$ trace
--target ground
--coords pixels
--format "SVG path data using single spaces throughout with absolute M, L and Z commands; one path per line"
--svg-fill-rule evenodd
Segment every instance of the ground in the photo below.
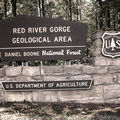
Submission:
M 0 106 L 0 120 L 120 120 L 120 105 L 118 104 L 89 104 L 71 103 L 32 103 L 24 101 L 25 102 L 19 103 L 18 102 L 12 103 L 13 102 L 1 103 Z

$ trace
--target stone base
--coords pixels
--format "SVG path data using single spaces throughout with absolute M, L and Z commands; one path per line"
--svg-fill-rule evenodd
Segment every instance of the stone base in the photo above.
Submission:
M 74 65 L 70 66 L 53 66 L 33 67 L 13 67 L 1 68 L 1 76 L 0 81 L 19 81 L 17 82 L 24 81 L 59 81 L 64 80 L 62 81 L 79 80 L 89 80 L 93 79 L 93 83 L 90 89 L 84 90 L 79 89 L 77 90 L 61 90 L 63 91 L 57 90 L 47 90 L 27 91 L 22 91 L 18 92 L 14 91 L 12 92 L 8 92 L 3 90 L 2 86 L 0 86 L 0 96 L 1 94 L 0 100 L 1 102 L 5 101 L 6 102 L 10 101 L 11 102 L 29 101 L 30 102 L 65 102 L 86 103 L 104 103 L 119 102 L 118 98 L 120 97 L 119 93 L 120 91 L 120 74 L 119 76 L 120 71 L 120 67 L 118 66 L 109 65 L 105 66 L 101 65 L 92 66 L 88 65 Z

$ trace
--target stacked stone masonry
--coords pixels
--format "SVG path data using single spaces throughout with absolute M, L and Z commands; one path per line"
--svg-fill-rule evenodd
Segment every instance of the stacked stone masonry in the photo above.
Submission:
M 59 102 L 70 102 L 89 103 L 103 103 L 114 102 L 119 103 L 120 101 L 120 66 L 98 66 L 78 65 L 74 65 L 72 66 L 53 66 L 33 67 L 11 67 L 1 68 L 0 71 L 0 81 L 43 81 L 70 80 L 81 80 L 92 79 L 94 80 L 91 89 L 87 90 L 67 90 L 62 91 L 56 90 L 58 91 L 53 90 L 49 91 L 45 90 L 42 90 L 30 92 L 10 92 L 4 91 L 1 85 L 0 86 L 0 101 L 24 101 L 24 100 L 32 102 Z
M 114 66 L 120 65 L 120 57 L 114 58 L 115 59 L 108 57 L 106 57 L 102 55 L 102 47 L 103 41 L 102 40 L 102 36 L 104 32 L 99 32 L 95 34 L 93 34 L 92 39 L 93 40 L 94 40 L 92 49 L 93 59 L 93 64 L 96 65 L 116 65 Z M 115 31 L 114 31 L 110 33 L 115 33 Z M 107 31 L 106 32 L 107 34 Z
M 86 103 L 120 103 L 120 58 L 114 58 L 114 59 L 106 57 L 101 54 L 101 47 L 102 43 L 101 42 L 101 38 L 102 32 L 98 33 L 97 33 L 93 36 L 94 42 L 94 50 L 92 62 L 94 64 L 88 65 L 78 65 L 58 66 L 45 66 L 29 67 L 31 66 L 25 67 L 21 67 L 23 66 L 17 67 L 8 67 L 0 68 L 0 82 L 3 81 L 51 81 L 55 81 L 64 80 L 62 81 L 69 80 L 80 80 L 93 79 L 93 83 L 91 87 L 91 89 L 85 90 L 61 90 L 63 91 L 57 90 L 45 90 L 17 92 L 12 92 L 4 91 L 2 86 L 0 83 L 0 100 L 1 102 L 8 101 L 14 102 L 14 101 L 18 102 L 22 101 L 39 102 L 65 102 Z

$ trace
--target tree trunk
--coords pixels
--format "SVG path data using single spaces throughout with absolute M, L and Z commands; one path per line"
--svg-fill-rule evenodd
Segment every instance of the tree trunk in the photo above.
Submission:
M 42 16 L 45 17 L 45 13 L 44 4 L 44 0 L 42 0 Z
M 73 1 L 69 0 L 69 20 L 72 21 L 72 2 Z
M 118 9 L 118 16 L 117 14 L 118 18 L 118 28 L 120 31 L 120 9 Z
M 68 6 L 69 3 L 68 0 L 65 0 L 66 10 L 66 19 L 68 20 L 69 19 L 69 15 Z
M 98 0 L 100 7 L 102 7 L 102 0 Z
M 6 19 L 7 16 L 7 0 L 4 0 L 4 13 Z
M 102 0 L 98 0 L 100 8 L 98 19 L 99 19 L 99 24 L 98 22 L 99 26 L 98 24 L 99 29 L 102 29 L 103 25 L 103 7 Z
M 95 26 L 96 30 L 98 30 L 98 23 L 97 14 L 95 17 L 96 28 Z
M 115 29 L 116 22 L 115 13 L 116 15 L 115 9 L 114 7 L 113 13 L 113 17 L 112 15 L 113 19 L 113 28 L 115 31 L 116 27 Z
M 80 0 L 80 10 L 79 8 L 80 14 L 80 21 L 82 21 L 82 7 L 81 9 L 82 5 L 82 0 Z
M 103 13 L 102 9 L 101 9 L 99 17 L 99 29 L 101 30 L 103 26 Z
M 78 22 L 79 18 L 79 5 L 78 0 L 76 0 L 76 5 L 77 13 L 76 11 L 77 15 L 76 21 L 77 20 Z
M 16 16 L 16 6 L 17 0 L 11 0 L 12 8 L 12 12 L 13 16 Z
M 42 1 L 38 0 L 38 15 L 40 18 L 41 14 L 41 2 Z
M 107 28 L 110 28 L 111 27 L 110 22 L 110 9 L 109 8 L 106 10 L 107 14 L 107 18 L 106 22 Z

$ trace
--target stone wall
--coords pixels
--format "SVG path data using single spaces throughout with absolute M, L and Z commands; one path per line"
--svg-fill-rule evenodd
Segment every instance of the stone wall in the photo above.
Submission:
M 112 65 L 116 66 L 120 65 L 120 57 L 112 58 L 103 56 L 102 53 L 102 39 L 101 38 L 104 32 L 99 32 L 95 34 L 93 34 L 92 39 L 93 41 L 94 39 L 92 52 L 93 54 L 93 58 L 92 61 L 93 59 L 93 64 L 96 65 Z M 111 33 L 117 33 L 115 31 L 111 31 Z M 107 34 L 107 31 L 106 32 Z
M 63 91 L 57 90 L 50 90 L 52 91 L 47 90 L 31 91 L 33 92 L 28 91 L 24 92 L 10 92 L 4 91 L 1 84 L 0 85 L 0 101 L 24 101 L 24 100 L 32 102 L 68 102 L 89 103 L 120 103 L 120 58 L 110 58 L 106 57 L 101 54 L 101 48 L 102 44 L 101 35 L 104 33 L 100 32 L 102 33 L 96 33 L 93 37 L 94 41 L 94 45 L 93 64 L 91 65 L 87 65 L 57 66 L 51 66 L 25 67 L 21 67 L 23 66 L 17 67 L 9 67 L 1 68 L 0 71 L 0 81 L 46 81 L 67 80 L 71 81 L 69 80 L 94 79 L 93 84 L 89 90 L 61 90 Z

